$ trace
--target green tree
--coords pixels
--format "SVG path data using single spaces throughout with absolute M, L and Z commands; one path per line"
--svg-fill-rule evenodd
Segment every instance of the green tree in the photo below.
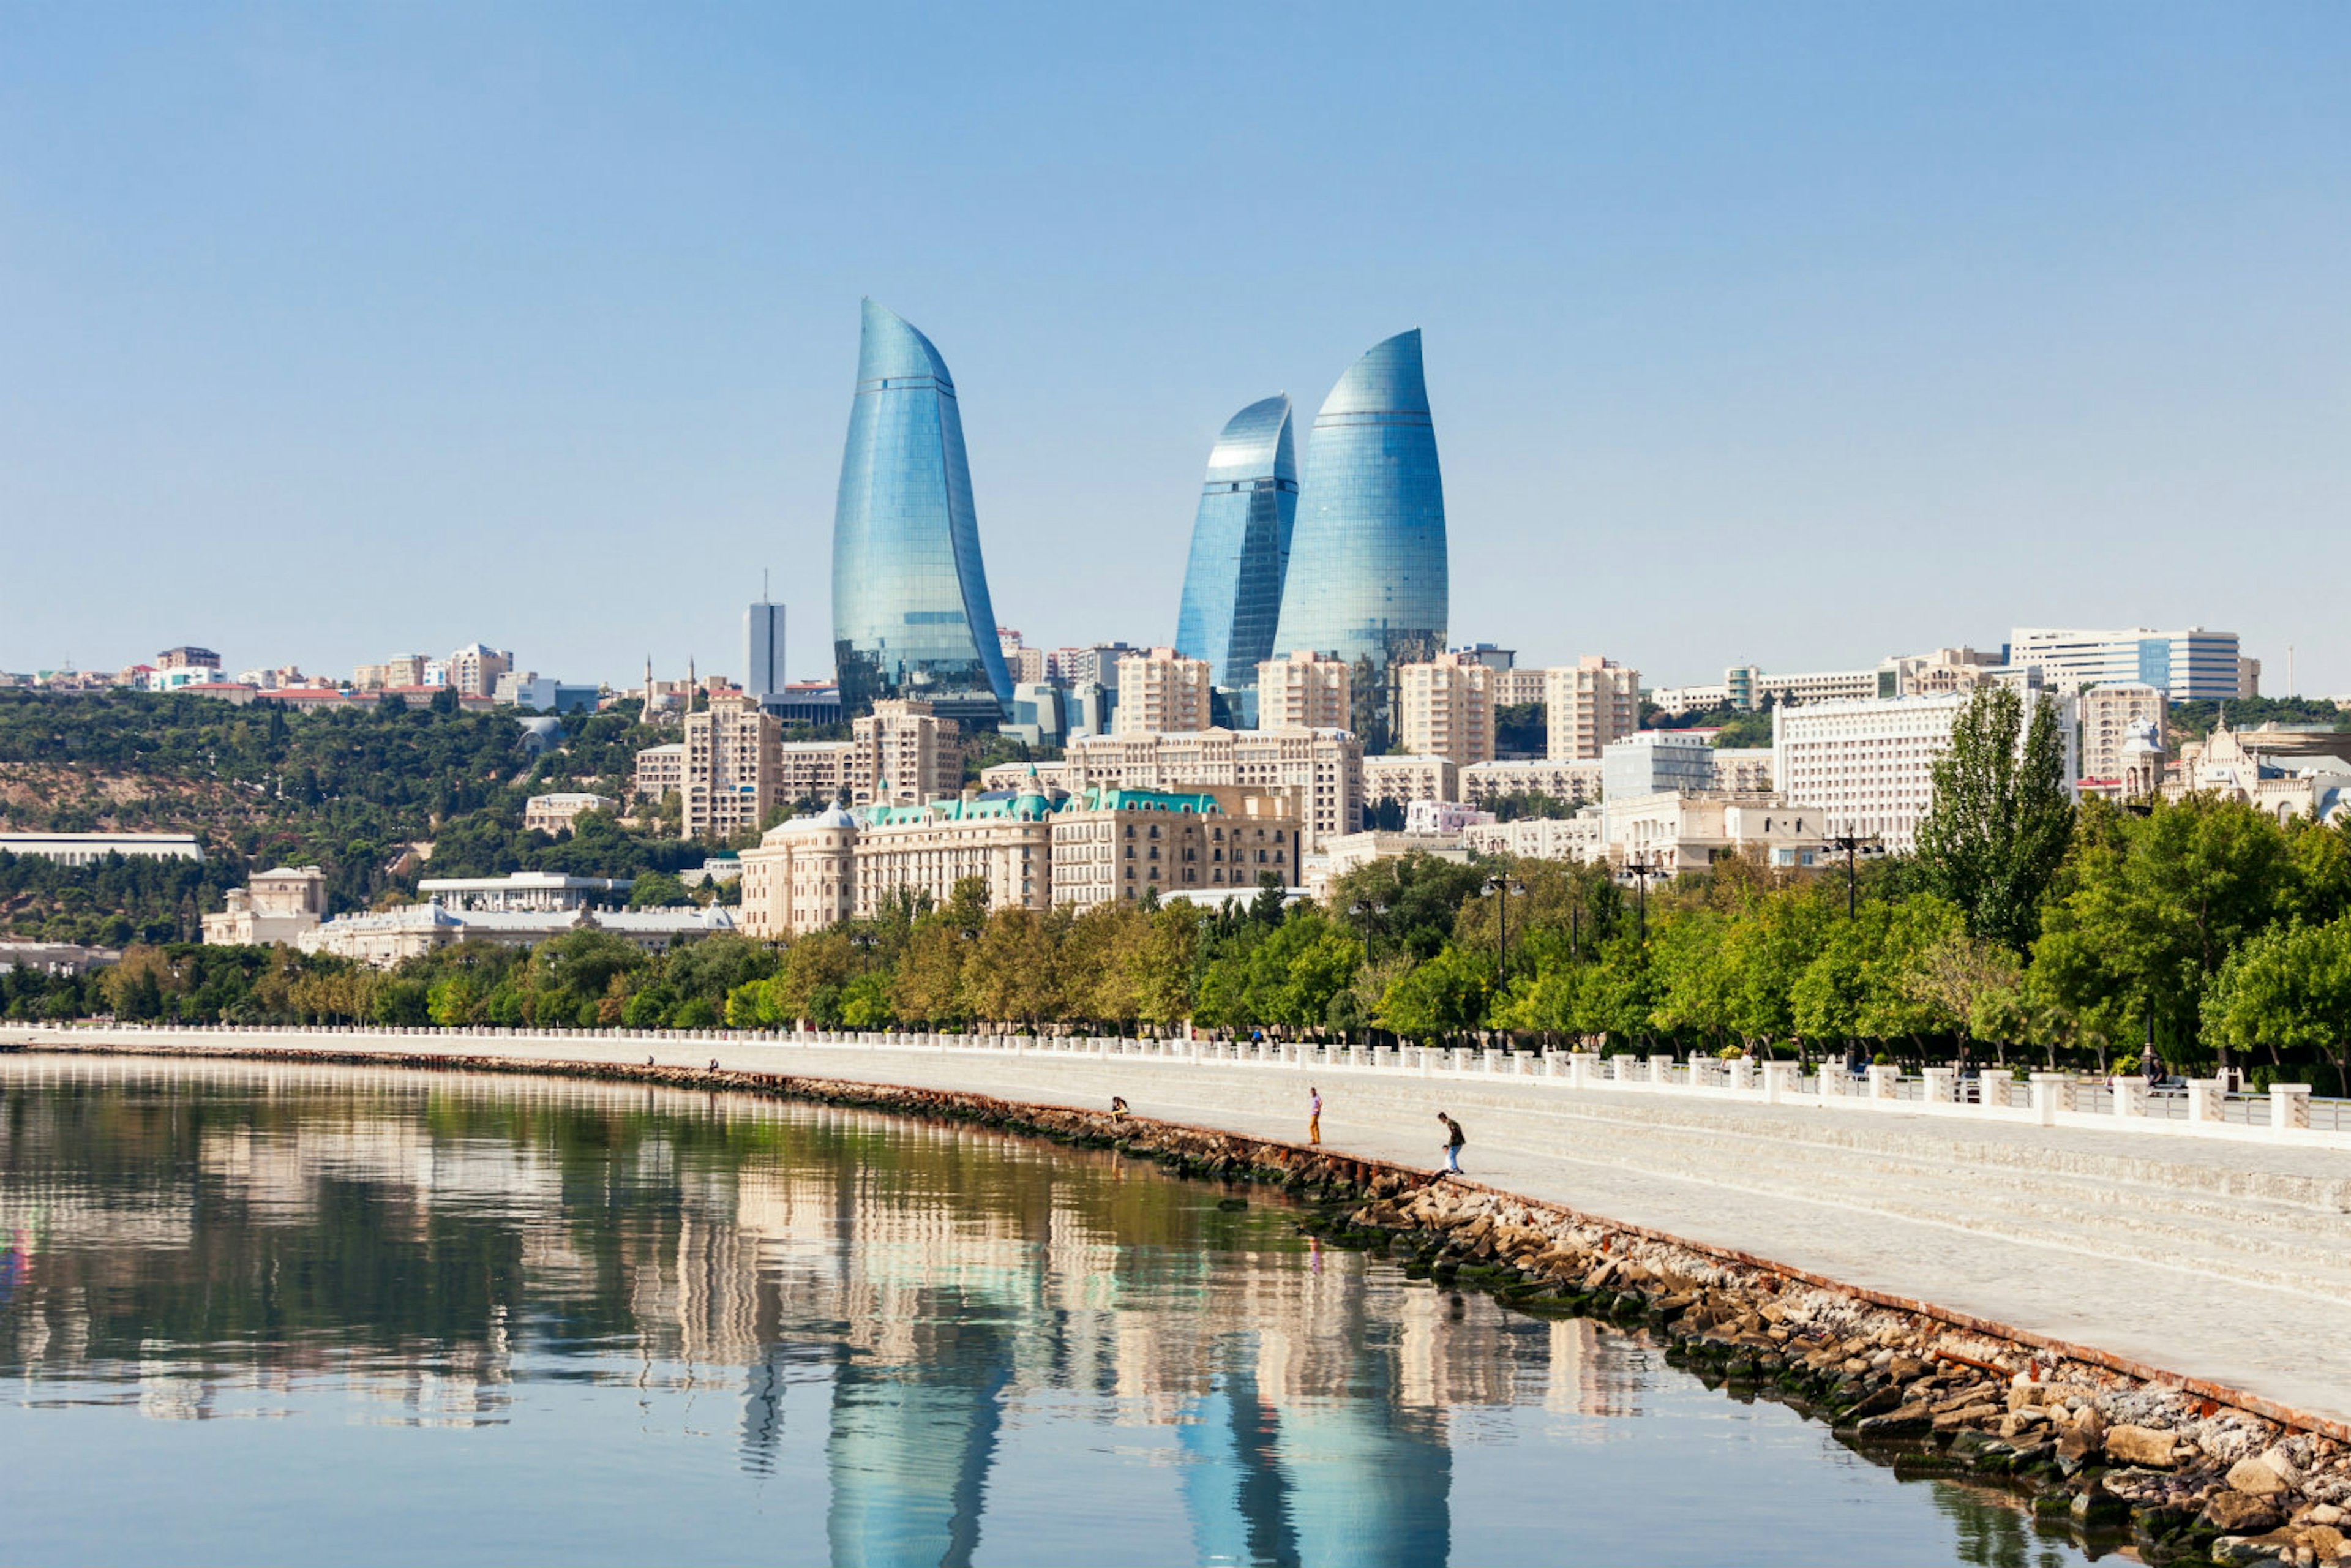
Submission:
M 2217 1048 L 2248 1054 L 2265 1050 L 2282 1066 L 2281 1050 L 2307 1051 L 2332 1061 L 2339 1092 L 2351 1096 L 2351 915 L 2323 925 L 2272 927 L 2233 949 L 2203 999 L 2202 1020 L 2206 1040 Z
M 1918 859 L 1927 887 L 1959 908 L 1971 934 L 2004 943 L 2021 954 L 2040 932 L 2040 904 L 2066 853 L 2073 813 L 2054 706 L 2036 695 L 2028 724 L 2022 696 L 2007 685 L 1980 685 L 1954 726 L 1948 752 L 1933 766 L 1933 803 L 1917 829 Z

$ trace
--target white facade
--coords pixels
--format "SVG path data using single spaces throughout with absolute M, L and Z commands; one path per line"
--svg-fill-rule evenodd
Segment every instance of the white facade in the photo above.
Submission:
M 615 800 L 587 792 L 557 792 L 530 797 L 526 802 L 523 817 L 524 831 L 538 831 L 551 835 L 572 829 L 579 816 L 590 811 L 617 811 L 620 803 Z
M 1363 795 L 1366 808 L 1389 800 L 1408 808 L 1413 802 L 1458 799 L 1460 768 L 1450 758 L 1395 754 L 1363 758 Z
M 44 858 L 72 865 L 87 865 L 102 862 L 112 853 L 132 858 L 153 858 L 198 861 L 204 859 L 200 841 L 194 835 L 164 833 L 0 832 L 0 852 Z
M 327 906 L 325 878 L 320 867 L 309 866 L 298 869 L 282 867 L 253 876 L 246 888 L 229 890 L 225 912 L 202 916 L 202 934 L 204 944 L 246 946 L 291 944 L 323 921 Z
M 1772 774 L 1779 794 L 1790 805 L 1817 809 L 1824 834 L 1877 836 L 1890 853 L 1914 850 L 1917 827 L 1933 801 L 1933 766 L 1948 749 L 1952 728 L 1973 697 L 1965 692 L 1947 695 L 1820 704 L 1775 710 Z M 2079 776 L 2074 710 L 2071 699 L 2056 699 L 2069 790 Z
M 2142 628 L 2107 631 L 2019 627 L 2011 632 L 2010 664 L 2041 669 L 2051 689 L 2068 695 L 2092 685 L 2141 682 L 2162 690 L 2172 702 L 2254 695 L 2246 686 L 2258 685 L 2257 665 L 2248 671 L 2236 633 L 2208 632 L 2199 627 L 2170 632 Z
M 1459 797 L 1469 803 L 1481 804 L 1513 795 L 1542 795 L 1571 805 L 1597 800 L 1601 796 L 1603 763 L 1597 757 L 1588 759 L 1558 761 L 1525 759 L 1498 760 L 1461 768 Z

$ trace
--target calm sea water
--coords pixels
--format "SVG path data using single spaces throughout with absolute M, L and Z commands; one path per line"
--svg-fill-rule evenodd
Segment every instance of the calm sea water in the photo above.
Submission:
M 1943 1483 L 1900 1483 L 1784 1409 L 1709 1392 L 1640 1341 L 1583 1322 L 1536 1322 L 1298 1237 L 1278 1203 L 1220 1211 L 1218 1192 L 1130 1163 L 981 1133 L 719 1095 L 394 1071 L 103 1062 L 0 1058 L 0 1559 L 10 1562 L 964 1563 L 2066 1563 L 2081 1557 L 2002 1501 Z

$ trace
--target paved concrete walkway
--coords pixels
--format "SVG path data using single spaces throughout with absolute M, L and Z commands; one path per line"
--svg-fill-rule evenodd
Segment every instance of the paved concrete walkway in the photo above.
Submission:
M 2351 1158 L 2337 1151 L 2132 1135 L 1888 1113 L 1860 1118 L 1802 1105 L 1727 1104 L 1402 1077 L 1323 1075 L 1324 1141 L 1334 1149 L 1430 1168 L 1441 1163 L 1440 1107 L 1467 1126 L 1466 1172 L 1493 1186 L 2131 1357 L 2340 1420 L 2351 1420 Z M 287 1034 L 145 1036 L 146 1043 L 483 1055 L 701 1064 L 980 1092 L 1017 1100 L 1102 1108 L 1121 1093 L 1139 1114 L 1302 1142 L 1308 1071 L 1134 1058 L 1099 1060 L 689 1041 Z M 42 1038 L 0 1025 L 0 1042 Z

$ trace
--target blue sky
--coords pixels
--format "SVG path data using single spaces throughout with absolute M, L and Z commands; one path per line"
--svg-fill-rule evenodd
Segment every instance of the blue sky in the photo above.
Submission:
M 1451 517 L 1454 639 L 1501 642 L 1542 663 L 1601 651 L 1668 683 L 1714 677 L 1727 662 L 1834 668 L 2033 624 L 2202 624 L 2241 631 L 2278 692 L 2290 643 L 2304 692 L 2351 691 L 2351 10 L 2339 5 L 1448 7 L 634 7 L 568 5 L 136 5 L 0 1 L 0 667 L 113 666 L 183 640 L 316 670 L 484 639 L 566 678 L 629 678 L 643 659 L 737 672 L 740 606 L 772 568 L 797 676 L 829 664 L 828 538 L 864 293 L 927 331 L 957 377 L 995 604 L 1035 643 L 1168 639 L 1207 446 L 1232 411 L 1279 390 L 1311 412 L 1355 354 L 1396 329 L 1422 327 Z

